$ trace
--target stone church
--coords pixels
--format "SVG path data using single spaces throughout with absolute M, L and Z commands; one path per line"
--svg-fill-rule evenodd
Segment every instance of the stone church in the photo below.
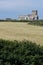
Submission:
M 18 17 L 18 20 L 38 20 L 39 19 L 38 15 L 38 11 L 36 10 L 32 10 L 32 13 L 27 15 L 22 15 Z

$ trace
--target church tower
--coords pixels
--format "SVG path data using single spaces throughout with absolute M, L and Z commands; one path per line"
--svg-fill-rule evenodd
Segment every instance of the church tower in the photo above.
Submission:
M 38 11 L 36 10 L 32 10 L 32 15 L 34 19 L 34 20 L 38 20 L 39 19 L 38 15 Z

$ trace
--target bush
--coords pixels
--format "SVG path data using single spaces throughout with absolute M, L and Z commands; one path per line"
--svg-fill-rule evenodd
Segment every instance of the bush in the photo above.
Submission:
M 28 23 L 32 25 L 43 26 L 43 20 L 35 20 L 37 21 L 32 21 Z
M 22 41 L 15 41 L 17 40 L 11 41 L 8 40 L 8 41 L 0 39 L 0 65 L 43 65 L 43 46 L 37 45 L 35 44 L 37 43 L 28 42 L 30 41 L 25 40 L 21 42 Z

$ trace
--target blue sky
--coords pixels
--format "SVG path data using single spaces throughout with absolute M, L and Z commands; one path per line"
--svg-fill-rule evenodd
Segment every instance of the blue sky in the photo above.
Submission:
M 0 0 L 0 19 L 9 18 L 15 18 L 13 19 L 18 18 L 19 15 L 24 15 L 31 14 L 31 11 L 34 10 L 38 10 L 38 12 L 39 18 L 43 18 L 43 0 Z

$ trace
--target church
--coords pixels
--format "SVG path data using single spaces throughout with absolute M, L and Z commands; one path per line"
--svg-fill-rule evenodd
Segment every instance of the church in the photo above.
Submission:
M 18 20 L 38 20 L 39 19 L 38 15 L 38 11 L 36 10 L 32 10 L 32 13 L 27 15 L 22 15 L 18 17 Z

